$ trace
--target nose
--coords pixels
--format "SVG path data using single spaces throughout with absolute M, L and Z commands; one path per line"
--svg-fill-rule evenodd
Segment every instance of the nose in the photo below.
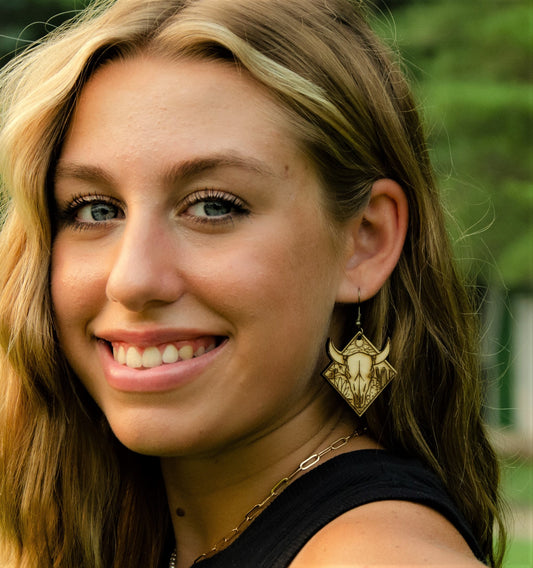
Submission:
M 106 295 L 109 300 L 121 304 L 131 311 L 140 312 L 151 306 L 173 303 L 183 294 L 184 282 L 178 266 L 176 238 L 170 226 L 159 220 L 143 219 L 131 219 L 126 222 L 117 241 L 106 285 Z

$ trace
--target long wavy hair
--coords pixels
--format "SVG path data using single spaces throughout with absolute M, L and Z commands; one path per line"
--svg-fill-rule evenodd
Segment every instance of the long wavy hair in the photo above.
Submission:
M 477 323 L 472 305 L 453 263 L 441 207 L 416 106 L 396 60 L 370 30 L 361 3 L 342 0 L 100 0 L 7 65 L 0 77 L 0 176 L 3 186 L 0 250 L 0 538 L 13 566 L 30 568 L 73 567 L 100 568 L 158 566 L 171 528 L 158 459 L 134 454 L 117 443 L 102 414 L 71 371 L 58 346 L 49 289 L 50 256 L 54 230 L 50 214 L 50 174 L 81 90 L 94 71 L 106 61 L 145 54 L 228 61 L 251 75 L 280 103 L 296 141 L 312 159 L 327 193 L 327 207 L 339 222 L 357 214 L 368 200 L 373 181 L 391 177 L 403 187 L 409 203 L 410 225 L 402 255 L 391 277 L 377 295 L 363 305 L 365 332 L 378 344 L 391 337 L 391 360 L 399 375 L 367 412 L 368 429 L 386 447 L 418 457 L 437 472 L 471 525 L 489 565 L 500 567 L 505 534 L 499 510 L 499 467 L 483 426 Z M 493 547 L 493 526 L 499 526 L 500 552 Z

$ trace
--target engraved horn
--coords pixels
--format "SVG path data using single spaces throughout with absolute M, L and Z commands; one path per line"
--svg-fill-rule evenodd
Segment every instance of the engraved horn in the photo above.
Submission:
M 378 353 L 375 357 L 374 364 L 378 364 L 384 362 L 387 358 L 389 354 L 390 348 L 390 339 L 387 339 L 386 345 L 385 346 L 381 353 Z
M 340 364 L 344 364 L 344 358 L 342 352 L 339 352 L 331 340 L 330 338 L 328 341 L 328 352 L 332 360 Z

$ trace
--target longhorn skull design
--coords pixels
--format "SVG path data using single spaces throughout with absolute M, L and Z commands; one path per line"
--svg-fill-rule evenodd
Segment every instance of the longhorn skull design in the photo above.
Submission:
M 327 350 L 333 362 L 323 373 L 325 377 L 340 393 L 349 403 L 360 416 L 394 376 L 396 372 L 386 360 L 390 350 L 390 340 L 388 340 L 380 353 L 360 331 L 346 347 L 343 351 L 339 351 L 329 339 Z

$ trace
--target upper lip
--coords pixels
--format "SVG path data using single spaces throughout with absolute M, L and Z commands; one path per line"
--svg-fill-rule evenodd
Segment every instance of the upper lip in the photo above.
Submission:
M 213 332 L 212 330 L 205 330 L 182 328 L 160 328 L 156 329 L 135 330 L 129 329 L 116 329 L 102 330 L 94 334 L 97 338 L 110 343 L 115 342 L 121 342 L 139 346 L 140 347 L 145 347 L 167 343 L 192 340 L 202 337 L 221 337 L 220 333 Z

